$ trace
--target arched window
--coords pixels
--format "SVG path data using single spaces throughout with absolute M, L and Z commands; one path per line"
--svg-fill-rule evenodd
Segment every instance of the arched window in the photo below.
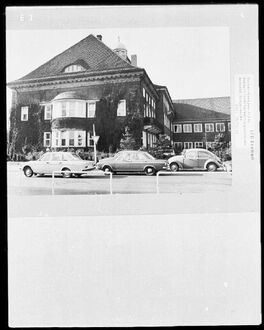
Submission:
M 78 72 L 85 71 L 85 68 L 82 66 L 78 64 L 75 64 L 67 66 L 64 70 L 65 73 L 69 73 Z

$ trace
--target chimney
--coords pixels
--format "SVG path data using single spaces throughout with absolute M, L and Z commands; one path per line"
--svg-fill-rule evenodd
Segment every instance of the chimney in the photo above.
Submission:
M 135 55 L 131 55 L 131 64 L 136 67 L 137 67 L 137 55 L 133 54 Z
M 98 40 L 102 41 L 102 35 L 98 35 L 96 36 Z

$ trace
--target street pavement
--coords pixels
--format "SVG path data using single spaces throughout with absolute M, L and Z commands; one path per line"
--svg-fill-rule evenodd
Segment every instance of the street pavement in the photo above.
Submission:
M 110 194 L 111 190 L 113 194 L 133 194 L 173 193 L 189 193 L 213 191 L 223 191 L 232 185 L 232 176 L 224 171 L 212 172 L 178 172 L 174 175 L 168 174 L 159 175 L 157 188 L 157 176 L 147 176 L 144 174 L 121 174 L 113 175 L 111 184 L 110 180 L 110 176 L 105 174 L 101 171 L 94 170 L 89 172 L 80 178 L 63 178 L 60 176 L 55 177 L 53 182 L 52 176 L 34 176 L 30 178 L 24 176 L 17 163 L 8 163 L 7 170 L 7 176 L 8 196 L 20 195 L 24 196 L 37 195 L 50 195 L 53 193 L 56 195 L 91 195 Z

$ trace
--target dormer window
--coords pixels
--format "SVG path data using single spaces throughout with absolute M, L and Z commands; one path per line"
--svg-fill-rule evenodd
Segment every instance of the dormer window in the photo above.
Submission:
M 74 65 L 70 65 L 64 69 L 65 74 L 66 73 L 70 73 L 77 72 L 85 71 L 85 68 L 82 66 L 78 64 L 72 64 Z

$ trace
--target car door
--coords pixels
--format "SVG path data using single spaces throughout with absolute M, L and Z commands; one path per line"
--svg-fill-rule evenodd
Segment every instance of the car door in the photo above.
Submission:
M 132 170 L 135 171 L 139 172 L 144 170 L 144 168 L 146 165 L 148 161 L 148 160 L 145 154 L 141 152 L 133 152 L 131 155 L 132 160 L 131 167 Z
M 198 163 L 199 169 L 203 169 L 204 167 L 204 165 L 208 159 L 212 158 L 212 156 L 206 151 L 199 151 L 198 154 Z
M 122 152 L 121 154 L 117 156 L 113 162 L 112 167 L 114 171 L 129 171 L 133 170 L 132 167 L 132 160 L 131 153 L 129 152 Z
M 47 169 L 46 173 L 50 174 L 55 171 L 61 171 L 61 168 L 63 164 L 62 159 L 62 154 L 60 153 L 56 153 L 56 152 L 51 154 L 51 158 L 49 162 L 48 161 Z
M 195 150 L 186 150 L 185 157 L 184 155 L 183 162 L 183 168 L 186 169 L 197 169 L 198 167 L 198 158 L 197 151 Z
M 45 153 L 38 161 L 34 162 L 34 166 L 33 171 L 36 173 L 43 174 L 47 173 L 47 167 L 51 159 L 51 153 L 49 152 L 47 153 Z

